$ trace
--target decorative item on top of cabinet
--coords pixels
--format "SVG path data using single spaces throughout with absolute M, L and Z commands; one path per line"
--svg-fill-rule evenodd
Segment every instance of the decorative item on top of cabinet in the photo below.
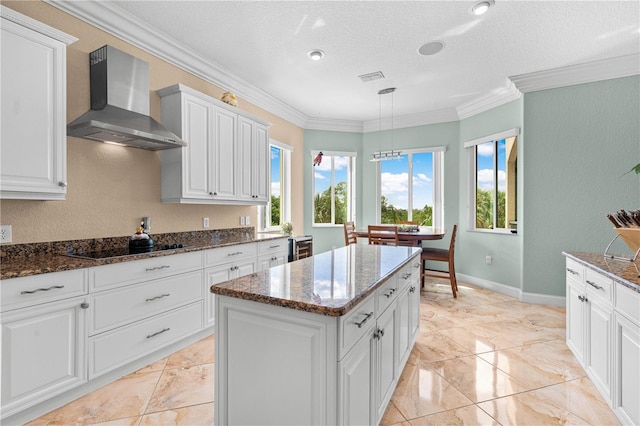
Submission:
M 187 142 L 187 146 L 180 149 L 166 150 L 161 153 L 162 168 L 161 180 L 162 202 L 171 203 L 260 205 L 268 202 L 268 182 L 269 140 L 268 133 L 269 123 L 261 119 L 181 84 L 177 84 L 158 91 L 162 104 L 162 115 L 164 126 Z
M 65 198 L 67 186 L 66 165 L 66 46 L 78 39 L 14 11 L 4 6 L 0 6 L 1 26 L 0 73 L 2 80 L 0 150 L 2 154 L 0 161 L 0 199 L 61 200 Z

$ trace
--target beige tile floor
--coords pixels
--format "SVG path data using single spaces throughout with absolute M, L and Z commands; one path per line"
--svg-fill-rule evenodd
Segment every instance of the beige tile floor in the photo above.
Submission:
M 526 304 L 495 292 L 460 283 L 459 299 L 453 299 L 447 282 L 427 283 L 421 294 L 421 324 L 419 336 L 383 419 L 381 425 L 548 425 L 552 424 L 611 425 L 620 424 L 578 364 L 565 344 L 565 309 Z M 211 336 L 35 420 L 28 425 L 213 425 L 214 344 Z

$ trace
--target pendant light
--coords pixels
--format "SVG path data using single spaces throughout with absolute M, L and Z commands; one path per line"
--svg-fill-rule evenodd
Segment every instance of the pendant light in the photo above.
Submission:
M 401 159 L 401 151 L 394 151 L 393 138 L 394 134 L 393 115 L 393 94 L 397 88 L 393 87 L 389 88 L 383 89 L 378 92 L 379 98 L 379 151 L 373 153 L 370 161 L 374 162 L 397 159 Z M 382 129 L 382 96 L 390 93 L 391 95 L 391 151 L 381 151 Z

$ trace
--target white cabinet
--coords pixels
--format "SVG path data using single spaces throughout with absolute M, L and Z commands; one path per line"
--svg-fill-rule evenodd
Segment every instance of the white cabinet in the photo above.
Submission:
M 567 258 L 567 308 L 566 312 L 567 320 L 567 344 L 606 400 L 611 404 L 612 398 L 612 381 L 613 367 L 611 354 L 613 326 L 612 281 L 586 268 Z M 580 282 L 575 277 L 582 277 Z
M 288 239 L 276 239 L 278 240 L 266 241 L 258 243 L 258 270 L 264 270 L 269 268 L 287 263 L 288 259 Z
M 239 149 L 239 160 L 241 164 L 239 182 L 240 188 L 238 194 L 239 198 L 254 201 L 266 202 L 269 195 L 269 187 L 268 168 L 269 160 L 268 155 L 269 151 L 268 128 L 265 126 L 244 117 L 239 117 L 238 127 L 239 131 L 238 143 Z
M 623 315 L 615 313 L 615 346 L 614 351 L 616 355 L 615 370 L 615 379 L 616 387 L 613 407 L 615 412 L 623 423 L 629 425 L 640 425 L 640 325 L 635 324 Z M 636 297 L 636 302 L 640 302 L 640 298 Z
M 67 182 L 66 171 L 66 47 L 77 39 L 7 8 L 1 5 L 0 72 L 2 92 L 1 100 L 0 165 L 0 198 L 7 199 L 60 200 L 65 198 Z
M 2 331 L 2 417 L 9 416 L 86 382 L 87 378 L 85 346 L 86 331 L 85 326 L 85 318 L 88 299 L 85 295 L 4 312 L 0 316 Z M 49 287 L 49 281 L 45 275 L 40 277 L 42 288 Z
M 393 392 L 398 379 L 399 371 L 399 362 L 397 358 L 398 346 L 398 312 L 397 305 L 393 304 L 377 318 L 377 329 L 374 334 L 374 338 L 377 342 L 374 346 L 374 365 L 375 369 L 374 378 L 374 394 L 376 398 L 376 424 L 382 418 Z
M 187 142 L 187 147 L 165 150 L 161 153 L 162 169 L 162 201 L 174 203 L 227 204 L 266 204 L 268 196 L 268 124 L 260 119 L 183 85 L 179 84 L 157 91 L 161 97 L 163 125 Z

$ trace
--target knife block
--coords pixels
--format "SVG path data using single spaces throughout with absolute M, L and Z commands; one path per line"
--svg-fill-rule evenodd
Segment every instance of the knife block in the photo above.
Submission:
M 616 231 L 622 239 L 632 251 L 633 253 L 637 253 L 640 248 L 640 228 L 615 228 Z

